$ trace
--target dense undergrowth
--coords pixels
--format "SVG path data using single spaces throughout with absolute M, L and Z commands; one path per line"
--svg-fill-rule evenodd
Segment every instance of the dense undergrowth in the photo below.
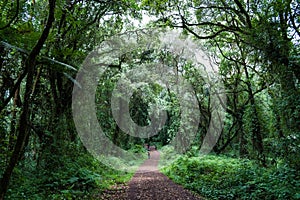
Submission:
M 7 194 L 6 199 L 56 199 L 94 199 L 95 195 L 99 194 L 104 190 L 115 184 L 124 183 L 130 180 L 133 174 L 132 171 L 118 171 L 103 164 L 85 151 L 80 152 L 70 149 L 68 150 L 64 149 L 64 154 L 48 154 L 47 163 L 40 164 L 42 166 L 37 166 L 35 162 L 29 163 L 20 162 L 20 165 L 15 168 L 14 175 L 11 181 L 9 189 Z M 108 158 L 121 165 L 124 161 L 119 158 Z M 140 163 L 136 162 L 132 164 L 132 168 L 136 168 Z M 135 151 L 140 151 L 140 149 L 136 149 Z
M 261 167 L 253 161 L 242 159 L 238 159 L 222 156 L 209 155 L 204 157 L 184 155 L 179 157 L 171 164 L 162 168 L 161 171 L 168 176 L 174 181 L 182 185 L 186 188 L 196 192 L 209 199 L 291 199 L 300 199 L 300 172 L 287 167 L 284 163 L 278 164 L 276 166 L 265 168 Z

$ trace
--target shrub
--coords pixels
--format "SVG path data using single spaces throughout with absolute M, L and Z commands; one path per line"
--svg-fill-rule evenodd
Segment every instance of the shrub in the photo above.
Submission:
M 291 169 L 284 165 L 279 166 L 276 168 L 262 168 L 255 163 L 248 160 L 236 159 L 220 156 L 209 155 L 204 157 L 194 157 L 182 156 L 170 165 L 162 169 L 162 172 L 178 183 L 189 189 L 194 191 L 210 199 L 300 199 L 300 193 L 299 189 L 300 183 L 299 177 L 299 172 Z

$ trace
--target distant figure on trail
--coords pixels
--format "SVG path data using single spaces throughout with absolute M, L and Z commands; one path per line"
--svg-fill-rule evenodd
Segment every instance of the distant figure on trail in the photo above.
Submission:
M 150 144 L 148 142 L 147 147 L 148 159 L 150 159 Z

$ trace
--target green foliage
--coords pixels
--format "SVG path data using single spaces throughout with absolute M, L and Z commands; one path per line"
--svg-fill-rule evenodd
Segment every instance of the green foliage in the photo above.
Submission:
M 130 151 L 134 153 L 141 153 L 146 152 L 146 150 L 142 145 L 136 144 L 134 146 L 130 148 Z
M 299 172 L 290 168 L 283 164 L 269 168 L 262 168 L 253 162 L 248 160 L 237 159 L 221 156 L 208 155 L 204 157 L 192 157 L 182 156 L 169 166 L 162 169 L 163 173 L 169 176 L 171 179 L 187 188 L 192 190 L 209 199 L 299 199 L 299 187 L 300 185 Z
M 120 172 L 112 169 L 102 164 L 92 156 L 83 151 L 82 153 L 76 151 L 71 154 L 67 154 L 63 156 L 52 155 L 53 159 L 57 159 L 60 164 L 57 168 L 53 168 L 52 170 L 48 170 L 41 168 L 30 167 L 21 165 L 16 168 L 12 183 L 7 195 L 7 199 L 43 199 L 47 198 L 56 199 L 72 199 L 77 198 L 86 199 L 90 199 L 92 195 L 98 193 L 112 185 L 118 183 L 123 183 L 127 181 L 132 177 L 132 173 Z
M 133 159 L 135 153 L 146 153 L 143 144 L 148 142 L 161 148 L 161 166 L 169 165 L 171 160 L 177 160 L 168 167 L 164 168 L 164 172 L 178 182 L 212 199 L 300 199 L 299 187 L 300 137 L 299 53 L 298 6 L 296 2 L 278 0 L 270 1 L 215 1 L 142 0 L 137 2 L 133 0 L 111 1 L 56 1 L 54 22 L 46 41 L 42 44 L 43 48 L 38 53 L 32 75 L 33 81 L 30 92 L 29 121 L 20 119 L 20 114 L 26 110 L 25 86 L 27 82 L 24 65 L 33 47 L 37 44 L 49 15 L 47 1 L 17 1 L 1 0 L 0 6 L 0 178 L 7 167 L 17 140 L 24 133 L 18 129 L 22 125 L 26 126 L 30 137 L 23 141 L 25 147 L 18 156 L 20 161 L 14 172 L 6 199 L 63 199 L 88 198 L 93 193 L 106 188 L 110 185 L 128 180 L 132 174 L 113 170 L 101 164 L 85 151 L 78 140 L 71 116 L 72 89 L 77 68 L 85 58 L 87 54 L 108 37 L 123 31 L 135 29 L 133 21 L 142 19 L 145 10 L 154 15 L 159 26 L 181 26 L 185 36 L 192 35 L 196 38 L 206 38 L 208 42 L 204 44 L 208 51 L 216 53 L 213 60 L 220 61 L 219 71 L 227 91 L 228 101 L 224 106 L 228 113 L 224 130 L 215 148 L 216 152 L 229 154 L 235 156 L 242 155 L 253 160 L 265 157 L 270 168 L 261 168 L 253 161 L 211 156 L 199 158 L 197 152 L 210 121 L 211 113 L 209 90 L 202 74 L 188 62 L 176 58 L 168 52 L 160 51 L 160 44 L 147 50 L 128 46 L 130 52 L 118 61 L 119 67 L 108 69 L 100 79 L 96 95 L 97 115 L 99 122 L 105 133 L 115 144 L 129 151 Z M 176 154 L 173 147 L 167 146 L 177 133 L 180 125 L 180 105 L 175 95 L 158 84 L 149 84 L 136 90 L 129 103 L 130 115 L 134 122 L 142 126 L 149 125 L 150 109 L 155 103 L 167 111 L 167 120 L 165 125 L 157 135 L 150 138 L 131 137 L 118 128 L 112 116 L 111 107 L 111 95 L 122 73 L 134 68 L 138 69 L 145 63 L 156 63 L 160 61 L 167 67 L 178 67 L 178 73 L 192 85 L 200 108 L 201 115 L 198 136 L 194 141 L 194 146 L 183 158 Z M 118 166 L 127 166 L 122 158 L 110 157 L 108 161 Z M 142 160 L 130 162 L 129 167 L 134 169 Z M 139 38 L 140 44 L 147 44 L 149 38 Z M 150 39 L 157 40 L 156 35 Z
M 159 168 L 162 168 L 166 166 L 170 165 L 171 162 L 177 159 L 180 155 L 175 151 L 174 146 L 168 145 L 161 147 L 159 151 L 160 151 L 160 155 Z

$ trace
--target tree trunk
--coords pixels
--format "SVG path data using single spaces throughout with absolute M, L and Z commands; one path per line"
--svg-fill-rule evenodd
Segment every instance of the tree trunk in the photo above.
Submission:
M 248 152 L 246 148 L 247 143 L 247 139 L 246 141 L 244 134 L 244 131 L 242 127 L 242 125 L 240 129 L 239 133 L 240 131 L 239 144 L 239 156 L 242 158 L 246 157 L 248 154 Z
M 261 129 L 262 129 L 259 121 L 258 112 L 256 106 L 255 98 L 252 90 L 252 86 L 250 80 L 249 74 L 247 68 L 246 64 L 244 67 L 247 80 L 246 82 L 248 90 L 248 93 L 250 101 L 251 108 L 253 112 L 252 124 L 253 126 L 252 136 L 252 140 L 253 148 L 257 151 L 258 155 L 258 160 L 260 160 L 264 166 L 266 163 L 264 153 L 264 149 L 262 133 Z
M 16 108 L 21 106 L 20 101 L 20 97 L 19 88 L 18 88 L 15 93 L 13 101 L 13 107 L 11 115 L 12 115 L 11 120 L 10 128 L 9 143 L 8 147 L 9 151 L 13 151 L 13 149 L 15 141 L 16 129 L 17 113 Z

